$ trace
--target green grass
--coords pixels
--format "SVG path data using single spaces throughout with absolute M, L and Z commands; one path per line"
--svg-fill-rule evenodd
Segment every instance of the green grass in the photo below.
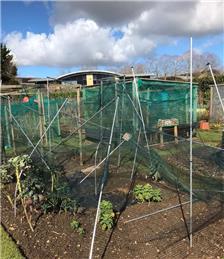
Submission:
M 3 259 L 24 259 L 24 258 L 21 254 L 18 248 L 14 242 L 4 230 L 1 225 L 0 228 L 0 237 L 1 249 L 0 258 Z
M 219 145 L 221 142 L 222 136 L 222 132 L 220 131 L 210 129 L 210 130 L 207 131 L 203 130 L 199 130 L 197 131 L 197 135 L 198 139 L 199 139 L 205 143 L 213 145 Z

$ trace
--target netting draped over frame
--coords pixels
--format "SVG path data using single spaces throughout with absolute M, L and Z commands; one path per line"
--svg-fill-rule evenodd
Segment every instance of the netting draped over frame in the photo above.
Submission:
M 161 178 L 174 187 L 189 192 L 189 139 L 180 135 L 177 143 L 172 131 L 164 131 L 164 142 L 169 142 L 163 148 L 159 148 L 159 140 L 158 121 L 174 119 L 178 120 L 178 129 L 184 126 L 189 132 L 189 112 L 190 108 L 189 83 L 164 81 L 160 80 L 145 80 L 137 79 L 138 92 L 143 118 L 142 122 L 138 100 L 133 81 L 118 80 L 110 81 L 102 81 L 102 85 L 81 89 L 82 96 L 80 105 L 81 117 L 78 116 L 76 99 L 69 99 L 52 124 L 43 141 L 40 145 L 43 155 L 46 160 L 51 153 L 56 164 L 78 154 L 80 150 L 80 141 L 78 131 L 80 124 L 83 144 L 82 151 L 86 161 L 93 161 L 96 152 L 101 159 L 105 157 L 110 135 L 117 97 L 119 97 L 117 115 L 115 119 L 114 131 L 111 151 L 121 143 L 123 134 L 127 132 L 132 135 L 131 140 L 124 143 L 110 158 L 110 166 L 118 164 L 131 169 L 137 149 L 137 164 L 138 172 Z M 207 200 L 214 196 L 223 200 L 223 172 L 224 168 L 223 161 L 223 152 L 197 143 L 193 143 L 193 192 L 196 198 Z M 15 102 L 11 104 L 12 114 L 30 138 L 32 142 L 36 143 L 58 111 L 64 100 L 63 98 L 48 99 L 42 95 L 32 97 L 28 103 Z M 1 105 L 4 146 L 8 147 L 12 146 L 11 139 L 10 122 L 7 99 Z M 13 120 L 18 150 L 22 152 L 33 149 Z M 197 123 L 197 84 L 193 84 L 193 122 Z M 150 147 L 148 150 L 146 143 L 146 137 Z M 146 132 L 144 132 L 143 121 L 144 123 Z

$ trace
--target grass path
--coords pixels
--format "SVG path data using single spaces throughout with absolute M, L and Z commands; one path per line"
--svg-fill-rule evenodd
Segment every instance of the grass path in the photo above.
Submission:
M 0 228 L 0 258 L 3 259 L 24 259 L 24 258 L 21 254 L 18 248 L 14 242 L 10 237 L 5 231 L 1 225 Z

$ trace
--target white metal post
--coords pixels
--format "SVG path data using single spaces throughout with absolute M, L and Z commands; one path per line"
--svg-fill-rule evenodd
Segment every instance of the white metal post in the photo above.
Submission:
M 146 142 L 146 146 L 148 151 L 149 157 L 150 155 L 150 151 L 147 135 L 144 119 L 142 111 L 142 109 L 139 97 L 139 92 L 137 83 L 133 67 L 132 68 L 132 72 L 133 78 L 136 94 L 138 104 L 139 108 L 139 111 L 141 118 L 143 129 L 144 134 Z M 152 162 L 150 157 L 150 163 L 152 166 Z
M 89 259 L 92 259 L 93 254 L 94 244 L 96 233 L 97 224 L 99 219 L 100 213 L 100 207 L 102 196 L 103 191 L 104 187 L 104 181 L 102 181 L 100 189 L 100 192 L 98 202 L 96 215 L 94 225 L 93 233 L 91 243 L 90 251 L 89 255 Z M 107 158 L 108 159 L 110 152 L 112 141 L 114 129 L 115 121 L 117 113 L 119 101 L 119 97 L 117 97 L 116 102 L 114 114 L 113 120 L 112 124 L 110 137 L 107 152 Z M 107 160 L 106 159 L 106 164 L 107 162 Z
M 193 245 L 192 238 L 192 224 L 193 206 L 193 201 L 192 184 L 192 158 L 193 160 L 192 151 L 192 138 L 193 132 L 192 128 L 193 120 L 193 108 L 192 110 L 193 103 L 192 99 L 193 95 L 192 80 L 192 36 L 190 39 L 190 232 L 189 230 L 190 236 L 190 247 L 194 246 Z
M 209 69 L 212 76 L 215 87 L 217 92 L 220 103 L 223 111 L 223 117 L 224 115 L 224 105 L 219 91 L 215 78 L 210 64 L 208 64 Z

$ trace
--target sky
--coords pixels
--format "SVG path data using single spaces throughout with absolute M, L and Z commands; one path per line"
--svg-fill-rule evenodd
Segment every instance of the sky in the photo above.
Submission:
M 35 77 L 58 76 L 62 74 L 86 68 L 95 68 L 109 70 L 115 70 L 127 64 L 146 63 L 151 59 L 164 55 L 182 55 L 189 50 L 189 38 L 193 37 L 193 49 L 201 54 L 208 52 L 217 56 L 220 62 L 220 66 L 224 68 L 224 1 L 198 1 L 164 1 L 101 1 L 97 2 L 91 1 L 69 1 L 2 1 L 1 6 L 2 21 L 1 28 L 1 41 L 5 43 L 14 55 L 14 60 L 17 65 L 19 76 Z

